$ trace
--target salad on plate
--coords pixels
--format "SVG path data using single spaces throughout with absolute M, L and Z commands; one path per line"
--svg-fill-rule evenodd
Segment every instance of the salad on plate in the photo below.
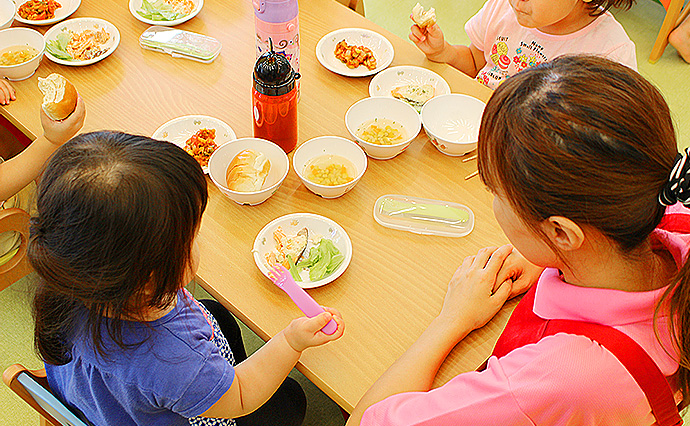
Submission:
M 195 9 L 195 4 L 190 0 L 142 0 L 141 8 L 136 11 L 143 18 L 154 21 L 175 21 L 188 15 Z
M 287 235 L 280 225 L 273 233 L 275 247 L 264 255 L 269 268 L 278 262 L 287 268 L 295 281 L 318 281 L 333 273 L 343 262 L 345 257 L 335 245 L 332 240 L 311 232 L 305 227 L 301 229 L 294 235 Z

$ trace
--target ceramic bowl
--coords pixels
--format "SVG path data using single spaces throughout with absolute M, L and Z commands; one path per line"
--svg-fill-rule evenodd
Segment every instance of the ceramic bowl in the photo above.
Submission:
M 39 53 L 28 61 L 19 64 L 4 66 L 0 65 L 0 77 L 6 77 L 12 81 L 16 81 L 23 80 L 32 76 L 38 67 L 40 62 L 43 57 L 45 49 L 45 42 L 41 33 L 32 29 L 20 27 L 12 27 L 0 31 L 0 51 L 10 47 L 19 45 L 22 46 L 26 45 L 32 47 Z
M 17 10 L 17 6 L 13 0 L 0 0 L 0 30 L 2 30 L 10 27 L 13 21 Z
M 361 178 L 366 170 L 367 166 L 367 160 L 366 155 L 362 149 L 355 143 L 347 139 L 336 136 L 324 136 L 308 140 L 298 147 L 293 156 L 293 168 L 306 187 L 314 193 L 324 198 L 336 198 L 342 196 L 353 188 Z M 332 186 L 318 184 L 311 181 L 306 178 L 308 166 L 311 160 L 324 155 L 331 155 L 343 157 L 348 160 L 354 167 L 353 180 L 344 184 Z
M 404 151 L 417 136 L 421 128 L 420 116 L 414 108 L 401 100 L 385 97 L 370 97 L 358 101 L 349 108 L 345 116 L 346 127 L 369 157 L 376 159 L 391 159 Z M 358 136 L 358 129 L 364 124 L 376 118 L 381 119 L 388 119 L 400 124 L 405 130 L 407 137 L 404 141 L 393 145 L 382 145 L 366 142 Z
M 276 192 L 286 177 L 289 170 L 289 160 L 282 148 L 272 142 L 263 139 L 247 137 L 230 141 L 218 147 L 209 159 L 209 176 L 222 193 L 239 204 L 248 205 L 256 205 L 263 202 Z M 227 168 L 236 155 L 246 149 L 251 149 L 265 154 L 271 163 L 271 167 L 261 190 L 253 192 L 239 192 L 228 189 L 226 177 Z
M 428 101 L 423 107 L 420 115 L 425 131 L 436 148 L 443 153 L 450 156 L 458 156 L 463 155 L 475 149 L 477 145 L 478 134 L 485 103 L 471 96 L 460 94 L 449 94 L 436 97 Z

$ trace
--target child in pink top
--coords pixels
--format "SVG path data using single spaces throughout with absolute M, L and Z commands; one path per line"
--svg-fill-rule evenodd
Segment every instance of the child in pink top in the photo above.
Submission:
M 622 27 L 608 11 L 612 6 L 629 8 L 635 0 L 488 0 L 480 11 L 466 23 L 465 28 L 471 42 L 470 46 L 452 45 L 445 41 L 443 33 L 437 23 L 424 29 L 413 24 L 409 37 L 431 61 L 448 63 L 493 89 L 508 77 L 526 68 L 535 66 L 564 54 L 590 54 L 603 56 L 636 69 L 635 46 Z
M 518 74 L 499 87 L 489 101 L 482 119 L 478 148 L 479 171 L 483 181 L 494 194 L 494 216 L 513 246 L 484 249 L 465 259 L 452 278 L 439 315 L 409 349 L 379 379 L 357 404 L 347 425 L 373 425 L 674 425 L 680 420 L 676 403 L 690 399 L 690 350 L 687 346 L 690 265 L 686 261 L 690 247 L 690 211 L 679 205 L 666 208 L 678 201 L 690 204 L 690 161 L 687 152 L 679 155 L 669 109 L 659 92 L 632 69 L 599 57 L 565 56 Z M 459 375 L 440 388 L 430 389 L 440 364 L 459 341 L 491 319 L 507 299 L 528 290 L 507 325 L 484 369 Z

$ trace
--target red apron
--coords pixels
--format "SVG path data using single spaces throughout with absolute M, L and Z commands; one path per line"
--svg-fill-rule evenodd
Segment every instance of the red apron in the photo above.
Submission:
M 517 348 L 537 342 L 543 338 L 560 332 L 588 337 L 611 352 L 632 376 L 645 394 L 657 422 L 658 426 L 673 426 L 682 425 L 683 421 L 674 400 L 673 393 L 666 378 L 646 351 L 628 336 L 612 327 L 593 323 L 571 320 L 544 320 L 533 313 L 534 298 L 537 286 L 535 284 L 526 294 L 515 309 L 497 343 L 492 354 L 500 358 Z

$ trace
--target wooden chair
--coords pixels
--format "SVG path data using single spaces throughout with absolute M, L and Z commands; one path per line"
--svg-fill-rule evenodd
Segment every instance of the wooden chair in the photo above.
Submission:
M 663 53 L 668 43 L 669 34 L 687 17 L 690 10 L 690 5 L 684 6 L 685 0 L 659 0 L 666 10 L 666 15 L 659 32 L 649 58 L 649 63 L 656 63 Z
M 20 364 L 14 364 L 6 369 L 3 374 L 3 380 L 5 384 L 21 398 L 38 412 L 41 417 L 40 425 L 43 426 L 51 425 L 56 426 L 88 426 L 76 416 L 52 394 L 48 385 L 46 374 L 44 369 L 36 370 L 29 370 Z
M 0 266 L 0 291 L 1 291 L 29 273 L 32 270 L 26 257 L 26 252 L 29 239 L 29 225 L 30 217 L 27 212 L 19 208 L 11 208 L 7 209 L 0 209 L 0 232 L 15 231 L 19 233 L 21 237 L 21 242 L 18 250 L 14 256 L 6 263 Z
M 364 4 L 363 0 L 336 0 L 341 3 L 345 5 L 351 9 L 364 16 Z

